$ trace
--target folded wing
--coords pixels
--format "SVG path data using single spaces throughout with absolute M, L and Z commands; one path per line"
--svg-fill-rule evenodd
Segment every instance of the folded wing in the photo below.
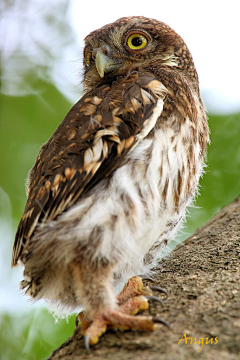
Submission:
M 77 202 L 80 197 L 88 192 L 97 182 L 113 173 L 116 168 L 120 166 L 128 154 L 153 128 L 162 111 L 163 103 L 167 90 L 152 74 L 137 73 L 128 76 L 110 86 L 106 84 L 98 87 L 81 98 L 72 108 L 47 143 L 42 146 L 34 167 L 30 170 L 28 182 L 28 197 L 26 207 L 17 230 L 13 249 L 12 266 L 16 265 L 24 249 L 34 233 L 38 224 L 54 219 Z

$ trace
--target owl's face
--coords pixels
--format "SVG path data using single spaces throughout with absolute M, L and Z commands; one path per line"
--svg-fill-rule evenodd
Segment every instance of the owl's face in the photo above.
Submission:
M 131 17 L 129 18 L 122 18 L 111 24 L 109 24 L 91 33 L 85 38 L 84 59 L 84 88 L 88 91 L 103 82 L 116 80 L 117 76 L 126 75 L 134 71 L 145 70 L 151 71 L 151 68 L 155 66 L 168 66 L 178 68 L 184 70 L 186 64 L 192 63 L 191 55 L 181 37 L 165 24 L 156 20 L 150 19 L 143 17 Z

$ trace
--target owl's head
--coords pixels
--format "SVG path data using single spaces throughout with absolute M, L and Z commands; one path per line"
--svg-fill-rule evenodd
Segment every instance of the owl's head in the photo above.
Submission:
M 127 75 L 134 71 L 139 71 L 143 70 L 151 71 L 162 66 L 172 67 L 176 70 L 183 71 L 190 77 L 196 78 L 197 76 L 191 55 L 186 45 L 180 36 L 167 25 L 156 20 L 143 17 L 129 17 L 127 18 L 122 18 L 97 30 L 92 32 L 85 38 L 84 59 L 84 88 L 88 91 L 92 89 L 103 82 L 108 82 L 115 81 L 117 77 Z

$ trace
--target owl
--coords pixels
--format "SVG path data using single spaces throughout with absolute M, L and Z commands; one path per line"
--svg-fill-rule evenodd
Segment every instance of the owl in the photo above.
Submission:
M 208 127 L 204 107 L 200 96 L 198 77 L 191 54 L 181 37 L 167 25 L 159 21 L 143 17 L 122 18 L 91 33 L 86 37 L 83 58 L 84 74 L 83 79 L 84 95 L 72 108 L 47 142 L 42 146 L 35 163 L 29 174 L 27 182 L 27 203 L 17 231 L 13 248 L 12 267 L 20 262 L 24 267 L 24 278 L 20 286 L 34 300 L 43 299 L 62 312 L 77 312 L 84 309 L 78 316 L 81 322 L 81 330 L 87 345 L 96 343 L 108 327 L 128 329 L 153 330 L 160 319 L 135 314 L 147 308 L 152 297 L 152 289 L 143 285 L 141 276 L 150 274 L 164 248 L 174 237 L 197 190 L 204 163 L 204 157 L 208 140 Z

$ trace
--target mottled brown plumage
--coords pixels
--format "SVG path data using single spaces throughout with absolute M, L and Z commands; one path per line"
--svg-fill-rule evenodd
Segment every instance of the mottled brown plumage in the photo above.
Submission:
M 145 74 L 135 74 L 114 83 L 113 87 L 103 85 L 87 94 L 74 106 L 46 144 L 42 148 L 34 166 L 30 171 L 28 183 L 30 183 L 27 204 L 16 235 L 12 264 L 15 265 L 27 241 L 33 233 L 38 223 L 53 220 L 78 200 L 82 193 L 86 193 L 96 183 L 113 172 L 120 165 L 127 154 L 137 142 L 136 135 L 141 133 L 147 125 L 149 116 L 155 109 L 157 100 L 160 94 L 166 93 L 166 89 L 153 76 Z
M 35 299 L 44 298 L 64 309 L 74 310 L 80 306 L 85 307 L 87 319 L 82 326 L 83 332 L 91 344 L 96 343 L 102 332 L 106 331 L 107 325 L 150 330 L 154 328 L 154 320 L 143 317 L 134 318 L 131 314 L 149 306 L 143 295 L 150 294 L 151 290 L 142 288 L 142 281 L 134 291 L 135 277 L 117 298 L 113 286 L 122 286 L 129 277 L 150 271 L 163 249 L 175 235 L 196 190 L 203 165 L 203 160 L 208 140 L 208 128 L 205 114 L 199 91 L 197 73 L 190 52 L 182 39 L 167 25 L 156 20 L 140 17 L 121 19 L 89 34 L 85 39 L 84 60 L 84 77 L 83 82 L 86 93 L 73 107 L 48 141 L 42 148 L 28 178 L 28 197 L 26 207 L 17 231 L 13 251 L 12 266 L 21 260 L 25 267 L 24 276 L 21 286 Z M 133 298 L 125 296 L 132 292 Z

